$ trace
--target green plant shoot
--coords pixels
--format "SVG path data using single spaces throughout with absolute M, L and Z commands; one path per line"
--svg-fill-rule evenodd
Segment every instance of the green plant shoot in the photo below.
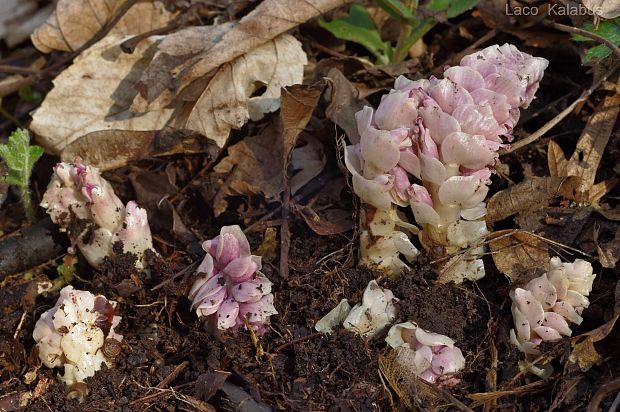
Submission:
M 8 144 L 4 144 L 0 145 L 0 155 L 6 163 L 8 168 L 8 174 L 0 177 L 3 182 L 19 187 L 23 204 L 27 217 L 31 223 L 34 219 L 34 211 L 32 207 L 29 188 L 29 181 L 32 170 L 35 163 L 40 158 L 44 151 L 41 147 L 35 145 L 31 146 L 29 143 L 30 140 L 28 131 L 24 129 L 18 129 L 9 136 Z
M 610 41 L 614 44 L 620 46 L 620 18 L 615 18 L 617 19 L 606 21 L 601 21 L 596 29 L 592 22 L 586 22 L 583 27 L 584 30 L 595 34 Z M 587 50 L 583 58 L 583 63 L 587 64 L 594 61 L 600 61 L 611 55 L 612 50 L 604 44 L 601 44 L 588 49 Z M 594 41 L 592 38 L 578 34 L 572 34 L 572 40 L 579 42 L 590 42 Z
M 389 42 L 383 41 L 375 24 L 365 8 L 360 5 L 352 5 L 347 16 L 328 22 L 321 18 L 319 24 L 339 39 L 355 42 L 363 46 L 375 56 L 378 64 L 393 63 L 398 63 L 404 60 L 410 48 L 441 20 L 455 17 L 474 7 L 479 0 L 429 0 L 424 6 L 418 7 L 418 0 L 374 0 L 376 4 L 401 23 L 401 31 L 396 46 L 392 46 Z M 423 9 L 425 16 L 433 16 L 422 18 L 417 17 L 418 8 Z

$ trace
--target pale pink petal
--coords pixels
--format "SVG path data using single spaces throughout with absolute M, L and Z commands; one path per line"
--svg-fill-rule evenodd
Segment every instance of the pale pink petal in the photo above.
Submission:
M 425 345 L 418 345 L 415 350 L 414 361 L 416 370 L 425 370 L 430 367 L 431 367 L 431 363 L 433 359 L 433 355 L 432 351 L 430 347 Z
M 427 189 L 423 186 L 416 184 L 412 184 L 409 189 L 409 196 L 412 202 L 421 202 L 433 207 L 433 202 L 430 194 Z
M 419 109 L 419 113 L 424 123 L 424 126 L 430 134 L 431 138 L 438 144 L 442 144 L 445 137 L 454 132 L 461 131 L 461 128 L 457 120 L 449 114 L 435 107 L 423 107 Z
M 426 156 L 426 155 L 420 153 L 421 169 L 421 176 L 422 180 L 431 182 L 435 184 L 440 185 L 445 181 L 446 177 L 446 170 L 444 164 L 436 158 Z
M 544 311 L 541 303 L 537 301 L 530 291 L 519 288 L 518 287 L 514 292 L 514 296 L 513 300 L 516 304 L 518 308 L 527 318 L 532 328 L 533 327 L 541 326 L 544 319 Z
M 412 201 L 410 205 L 415 217 L 416 222 L 421 225 L 427 223 L 431 225 L 436 226 L 440 223 L 440 217 L 436 211 L 432 207 L 425 203 L 421 202 L 414 202 Z
M 233 286 L 231 290 L 232 295 L 237 302 L 255 302 L 265 295 L 271 293 L 271 282 L 263 275 L 258 275 L 256 278 Z
M 203 259 L 203 260 L 196 270 L 197 273 L 207 275 L 205 276 L 210 277 L 213 273 L 214 267 L 214 263 L 213 258 L 208 252 Z
M 227 233 L 222 233 L 219 238 L 219 241 L 217 245 L 216 260 L 216 265 L 219 267 L 225 267 L 229 263 L 240 256 L 240 250 L 239 243 L 237 239 L 233 234 Z
M 555 288 L 551 282 L 547 279 L 546 274 L 537 278 L 532 279 L 526 286 L 526 290 L 527 289 L 532 292 L 533 296 L 541 303 L 544 309 L 548 309 L 555 305 L 557 298 L 557 293 Z
M 446 180 L 440 187 L 438 191 L 439 200 L 444 204 L 454 204 L 461 205 L 466 209 L 473 208 L 483 201 L 488 191 L 488 187 L 480 179 L 475 176 L 453 176 Z
M 380 130 L 370 127 L 366 131 L 361 137 L 360 145 L 361 149 L 361 156 L 364 160 L 364 171 L 365 176 L 367 165 L 371 166 L 379 173 L 384 173 L 392 169 L 398 163 L 400 156 L 399 143 L 395 139 L 391 138 L 390 131 Z
M 465 66 L 455 66 L 447 69 L 444 73 L 444 77 L 451 80 L 468 91 L 472 91 L 476 89 L 482 88 L 486 85 L 483 77 L 480 73 L 469 67 Z
M 419 158 L 415 155 L 411 149 L 404 149 L 406 150 L 401 150 L 398 165 L 415 177 L 420 178 L 421 167 Z
M 394 176 L 393 193 L 396 199 L 407 202 L 409 197 L 408 190 L 411 185 L 407 174 L 405 170 L 397 166 L 390 171 L 392 176 Z
M 199 304 L 196 308 L 196 313 L 200 316 L 208 316 L 214 313 L 216 313 L 226 297 L 226 290 L 227 289 L 223 288 L 216 293 L 203 301 L 199 302 L 194 302 Z
M 374 121 L 379 129 L 390 130 L 400 128 L 409 128 L 413 126 L 418 116 L 415 100 L 409 98 L 409 92 L 394 91 L 383 96 L 382 100 L 375 113 L 374 117 Z
M 388 175 L 381 175 L 371 180 L 363 178 L 360 174 L 354 174 L 352 180 L 354 191 L 363 201 L 381 210 L 387 210 L 391 207 L 392 201 L 390 193 L 393 186 L 393 178 Z
M 254 303 L 243 304 L 245 303 L 240 304 L 239 315 L 242 318 L 246 318 L 251 323 L 260 322 L 264 322 L 268 321 L 269 316 L 273 315 L 278 313 L 275 308 L 273 304 L 273 294 L 269 294 L 265 296 L 259 301 Z
M 519 309 L 517 305 L 514 302 L 511 307 L 511 311 L 513 316 L 513 320 L 518 337 L 523 340 L 528 341 L 531 336 L 531 330 L 529 321 L 527 317 Z
M 218 329 L 227 329 L 235 326 L 240 309 L 239 303 L 238 303 L 233 299 L 226 299 L 219 308 L 217 312 L 217 321 Z
M 465 366 L 465 360 L 460 349 L 455 347 L 443 347 L 439 353 L 433 356 L 432 367 L 433 372 L 439 375 L 449 374 L 457 372 Z
M 241 277 L 246 274 L 253 263 L 250 256 L 236 258 L 231 261 L 226 266 L 222 271 L 233 280 Z M 255 266 L 253 269 L 256 270 Z
M 473 135 L 481 135 L 488 139 L 501 143 L 499 136 L 507 133 L 506 127 L 500 125 L 495 118 L 491 107 L 487 105 L 480 105 L 470 104 L 456 107 L 452 115 L 456 121 L 460 124 L 461 131 Z
M 544 320 L 542 325 L 545 326 L 550 327 L 558 331 L 562 335 L 567 336 L 571 336 L 572 332 L 566 320 L 562 316 L 557 313 L 553 312 L 546 312 Z
M 552 310 L 571 322 L 580 325 L 583 319 L 576 311 L 574 307 L 570 303 L 563 301 L 557 303 L 553 306 Z
M 435 384 L 439 376 L 440 375 L 435 374 L 431 368 L 429 368 L 420 374 L 418 377 L 430 383 Z
M 539 326 L 534 328 L 534 330 L 538 336 L 542 338 L 544 342 L 545 341 L 555 341 L 561 339 L 561 336 L 559 332 L 554 329 L 550 327 L 544 326 Z
M 429 346 L 446 345 L 444 346 L 454 347 L 454 341 L 450 338 L 444 335 L 439 334 L 425 331 L 424 329 L 417 327 L 415 334 L 417 341 L 421 344 Z
M 448 79 L 443 79 L 430 87 L 429 92 L 430 96 L 434 99 L 445 112 L 451 114 L 456 107 L 463 104 L 471 104 L 474 102 L 472 97 L 467 90 Z
M 481 169 L 488 165 L 493 164 L 498 155 L 496 151 L 490 149 L 487 140 L 484 136 L 467 134 L 462 132 L 456 132 L 447 136 L 441 146 L 442 159 L 446 163 L 452 163 L 460 165 L 470 169 Z
M 205 300 L 209 299 L 213 299 L 214 296 L 219 296 L 224 288 L 226 283 L 224 277 L 220 275 L 212 277 L 206 281 L 199 279 L 194 284 L 194 288 L 198 284 L 200 284 L 200 287 L 196 289 L 193 297 L 189 296 L 193 301 L 193 307 L 200 306 Z
M 374 112 L 372 108 L 368 106 L 364 106 L 362 110 L 357 112 L 355 115 L 359 135 L 362 136 L 371 125 L 372 120 Z
M 506 96 L 487 89 L 477 89 L 471 93 L 474 103 L 478 105 L 488 105 L 492 110 L 496 121 L 501 125 L 508 121 L 510 116 L 510 105 L 508 104 Z
M 580 293 L 573 290 L 568 290 L 564 301 L 568 303 L 575 308 L 581 307 L 586 309 L 589 305 L 589 299 Z

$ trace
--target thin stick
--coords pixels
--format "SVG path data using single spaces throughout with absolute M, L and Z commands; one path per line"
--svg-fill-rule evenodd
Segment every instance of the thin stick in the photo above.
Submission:
M 573 111 L 575 107 L 586 100 L 592 93 L 620 67 L 620 63 L 615 63 L 607 73 L 597 80 L 572 103 L 565 109 L 535 132 L 527 137 L 515 143 L 508 149 L 504 150 L 500 150 L 500 155 L 505 155 L 513 152 L 539 139 L 566 117 Z
M 287 279 L 289 275 L 289 254 L 291 239 L 289 216 L 290 214 L 290 186 L 287 184 L 283 194 L 283 200 L 281 212 L 281 229 L 280 236 L 281 240 L 280 249 L 280 275 L 282 279 Z
M 177 378 L 182 371 L 189 365 L 189 361 L 185 361 L 175 367 L 172 372 L 168 375 L 160 382 L 158 384 L 155 388 L 162 389 L 169 385 L 173 380 Z
M 620 59 L 620 48 L 617 46 L 610 40 L 591 32 L 578 28 L 558 23 L 551 21 L 543 21 L 543 25 L 554 28 L 557 30 L 569 33 L 574 33 L 579 34 L 592 39 L 609 47 L 616 56 Z

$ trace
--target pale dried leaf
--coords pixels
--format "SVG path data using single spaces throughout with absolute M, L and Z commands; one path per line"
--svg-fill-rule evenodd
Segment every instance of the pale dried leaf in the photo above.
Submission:
M 598 231 L 599 230 L 595 229 L 594 234 L 595 243 L 596 243 L 599 260 L 601 264 L 605 268 L 615 268 L 617 263 L 620 258 L 620 226 L 617 230 L 613 239 L 607 243 L 601 244 L 598 243 Z
M 280 91 L 281 87 L 303 82 L 303 67 L 307 62 L 306 56 L 299 42 L 292 35 L 284 34 L 277 38 L 267 42 L 232 62 L 223 65 L 214 76 L 194 106 L 187 121 L 186 128 L 197 131 L 215 142 L 220 147 L 224 146 L 232 129 L 240 129 L 249 119 L 256 120 L 262 118 L 264 114 L 278 110 L 280 102 Z M 262 95 L 251 97 L 262 85 L 267 89 Z
M 588 202 L 593 205 L 597 205 L 605 194 L 607 194 L 618 182 L 618 178 L 611 178 L 595 184 L 590 188 Z
M 583 0 L 583 4 L 591 11 L 595 14 L 605 19 L 613 19 L 620 16 L 620 3 L 616 0 Z
M 289 180 L 289 185 L 291 190 L 291 194 L 294 195 L 311 180 L 320 174 L 326 165 L 327 161 L 324 151 L 324 146 L 319 140 L 310 135 L 305 135 L 301 138 L 306 142 L 303 146 L 294 148 L 291 154 L 290 164 L 295 173 Z
M 247 137 L 228 148 L 228 155 L 219 162 L 213 169 L 216 176 L 221 177 L 221 183 L 213 202 L 214 212 L 216 216 L 224 212 L 227 206 L 226 196 L 235 195 L 243 195 L 262 194 L 269 199 L 274 199 L 282 192 L 284 183 L 283 147 L 281 145 L 281 135 L 277 122 L 272 122 L 269 126 L 262 130 L 259 135 Z
M 135 102 L 135 107 L 145 107 L 157 100 L 157 107 L 168 104 L 183 90 L 189 88 L 191 84 L 205 76 L 225 63 L 255 50 L 262 45 L 301 24 L 319 16 L 334 8 L 346 4 L 350 0 L 265 0 L 222 35 L 220 41 L 215 44 L 207 43 L 205 50 L 196 55 L 180 68 L 174 70 L 174 82 L 169 89 L 160 89 L 152 91 L 145 87 L 141 88 L 142 92 Z M 148 70 L 140 81 L 145 85 L 152 83 L 148 78 L 153 74 Z M 162 97 L 158 98 L 163 93 Z
M 588 192 L 582 179 L 578 177 L 573 176 L 571 177 L 533 177 L 499 192 L 492 196 L 488 203 L 486 219 L 488 223 L 504 219 L 514 214 L 524 211 L 533 211 L 547 206 L 548 202 L 555 197 L 561 195 L 568 199 L 579 201 L 587 200 L 587 196 Z
M 30 14 L 37 9 L 37 2 L 34 0 L 3 0 L 0 4 L 0 39 L 3 39 L 10 34 L 10 27 L 12 22 L 22 17 Z
M 579 139 L 575 150 L 568 162 L 564 176 L 578 176 L 582 178 L 589 188 L 594 184 L 597 171 L 601 160 L 617 118 L 620 111 L 620 94 L 614 94 L 605 98 L 603 102 L 589 119 Z
M 32 32 L 44 23 L 49 17 L 53 10 L 53 6 L 49 5 L 39 9 L 36 1 L 28 0 L 5 0 L 0 3 L 0 39 L 3 39 L 9 48 L 12 48 L 27 39 L 28 39 Z
M 65 51 L 75 51 L 94 37 L 115 14 L 125 2 L 125 0 L 59 0 L 54 11 L 45 23 L 32 34 L 31 39 L 36 48 L 45 53 L 56 50 Z M 130 8 L 108 33 L 110 35 L 124 36 L 141 34 L 165 26 L 176 15 L 165 10 L 163 2 L 157 1 L 153 2 L 139 2 Z
M 327 117 L 333 122 L 344 130 L 352 144 L 359 143 L 360 138 L 355 119 L 355 113 L 369 103 L 365 99 L 360 98 L 358 90 L 353 86 L 340 70 L 333 68 L 328 73 L 328 78 L 330 87 L 328 97 L 329 103 L 325 111 Z
M 77 156 L 81 157 L 85 163 L 95 166 L 104 171 L 122 167 L 134 161 L 146 158 L 164 156 L 181 153 L 202 153 L 206 152 L 214 159 L 219 153 L 220 148 L 202 136 L 190 131 L 176 130 L 165 128 L 161 130 L 149 131 L 121 130 L 113 129 L 92 132 L 78 138 L 64 148 L 61 155 L 62 161 L 71 162 Z
M 489 246 L 492 252 L 493 261 L 500 272 L 504 273 L 511 281 L 520 284 L 524 284 L 536 275 L 536 271 L 540 272 L 548 270 L 550 258 L 547 245 L 544 241 L 528 232 L 520 230 L 500 230 L 489 235 Z
M 549 171 L 551 176 L 566 176 L 566 168 L 568 162 L 560 146 L 552 140 L 550 140 L 548 146 L 548 165 Z
M 170 108 L 143 113 L 133 113 L 128 109 L 137 91 L 132 87 L 152 57 L 155 50 L 156 37 L 150 37 L 139 43 L 133 54 L 123 53 L 118 45 L 123 39 L 117 35 L 110 35 L 83 52 L 72 65 L 63 71 L 54 81 L 54 87 L 48 94 L 40 107 L 33 115 L 31 129 L 38 137 L 38 142 L 54 154 L 60 154 L 67 146 L 81 137 L 93 132 L 114 130 L 135 131 L 149 131 L 162 129 L 174 110 Z

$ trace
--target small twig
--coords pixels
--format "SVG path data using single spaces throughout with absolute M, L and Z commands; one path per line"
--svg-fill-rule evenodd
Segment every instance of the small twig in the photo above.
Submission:
M 278 352 L 285 348 L 294 344 L 308 340 L 323 335 L 323 333 L 317 332 L 312 334 L 298 338 L 283 344 L 279 346 L 274 349 L 274 352 Z
M 620 390 L 620 377 L 601 386 L 597 392 L 596 392 L 587 408 L 587 412 L 600 412 L 600 404 L 607 396 Z
M 598 42 L 603 44 L 612 50 L 613 53 L 620 59 L 620 48 L 613 43 L 612 41 L 594 33 L 587 31 L 583 29 L 570 26 L 551 21 L 543 21 L 543 25 L 554 28 L 557 30 L 569 33 L 574 33 L 579 34 L 592 39 Z
M 175 367 L 173 371 L 164 378 L 156 387 L 158 389 L 162 389 L 168 386 L 173 380 L 177 378 L 180 373 L 189 365 L 189 361 L 185 361 Z
M 24 310 L 21 317 L 19 322 L 14 333 L 13 338 L 16 340 L 22 328 L 27 315 L 27 311 Z
M 572 103 L 565 109 L 548 122 L 535 132 L 527 137 L 511 145 L 510 149 L 500 150 L 500 155 L 505 155 L 513 152 L 539 139 L 571 113 L 577 105 L 583 102 L 606 80 L 620 67 L 620 63 L 615 63 L 609 71 L 608 71 L 596 81 L 586 90 Z
M 0 73 L 23 74 L 37 74 L 41 73 L 41 69 L 34 69 L 26 67 L 15 66 L 11 65 L 6 65 L 0 64 Z
M 189 271 L 194 269 L 198 266 L 199 262 L 200 261 L 197 261 L 192 263 L 177 273 L 172 276 L 171 278 L 164 281 L 152 288 L 151 291 L 155 291 L 163 287 L 172 282 Z
M 280 252 L 280 275 L 282 279 L 287 279 L 289 275 L 289 268 L 288 264 L 289 260 L 289 254 L 291 239 L 289 216 L 290 214 L 290 186 L 287 184 L 283 194 L 283 200 L 281 212 Z

